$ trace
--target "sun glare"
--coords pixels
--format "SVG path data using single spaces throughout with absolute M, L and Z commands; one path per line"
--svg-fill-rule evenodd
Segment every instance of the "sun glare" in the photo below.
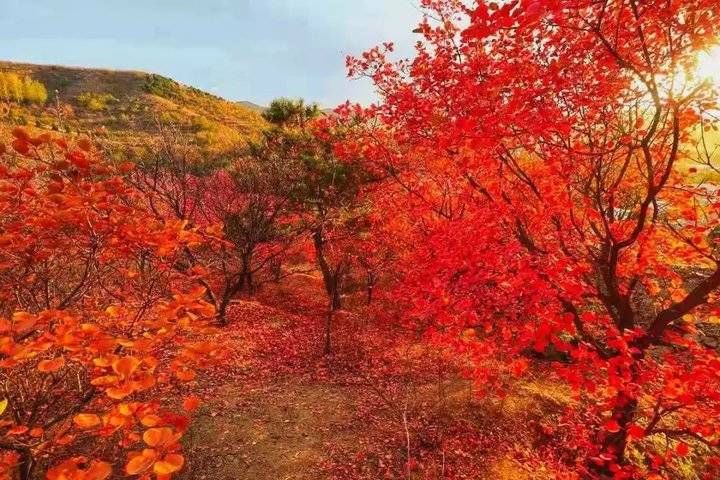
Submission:
M 703 80 L 707 79 L 712 81 L 715 85 L 720 86 L 720 46 L 717 46 L 709 51 L 701 53 L 699 58 L 697 74 Z

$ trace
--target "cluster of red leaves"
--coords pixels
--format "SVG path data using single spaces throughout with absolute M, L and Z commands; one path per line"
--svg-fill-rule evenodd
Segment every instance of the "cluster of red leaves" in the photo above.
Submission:
M 182 468 L 184 461 L 178 441 L 189 424 L 189 417 L 168 410 L 154 397 L 157 386 L 194 380 L 196 369 L 222 357 L 219 347 L 195 339 L 208 332 L 207 321 L 214 317 L 214 308 L 203 300 L 205 290 L 193 287 L 174 265 L 183 251 L 196 245 L 200 237 L 181 223 L 160 223 L 145 210 L 135 191 L 120 176 L 131 169 L 130 165 L 110 166 L 102 161 L 89 141 L 81 140 L 74 145 L 46 134 L 35 138 L 22 129 L 15 129 L 11 150 L 0 145 L 0 371 L 4 396 L 0 405 L 1 478 L 32 478 L 41 458 L 49 480 L 101 480 L 110 477 L 115 467 L 140 478 L 168 479 Z M 184 405 L 189 412 L 197 406 L 194 398 Z M 116 449 L 130 450 L 126 460 Z
M 390 319 L 423 332 L 430 343 L 451 347 L 460 358 L 472 358 L 470 372 L 489 393 L 503 393 L 509 380 L 528 371 L 534 356 L 552 360 L 552 376 L 573 386 L 580 401 L 568 427 L 578 454 L 562 461 L 580 475 L 617 477 L 668 476 L 690 450 L 697 454 L 696 468 L 709 478 L 717 473 L 720 442 L 719 352 L 703 343 L 700 324 L 718 311 L 719 279 L 716 230 L 720 222 L 717 188 L 690 184 L 681 163 L 690 160 L 697 132 L 713 120 L 703 113 L 717 108 L 717 91 L 692 74 L 698 52 L 717 41 L 717 1 L 660 2 L 556 0 L 467 3 L 454 0 L 427 1 L 422 4 L 432 12 L 418 30 L 423 36 L 413 61 L 390 62 L 388 45 L 347 61 L 351 75 L 370 76 L 384 96 L 380 104 L 364 110 L 346 105 L 337 112 L 354 133 L 335 150 L 350 162 L 357 160 L 381 179 L 371 197 L 378 212 L 393 212 L 378 219 L 376 239 L 397 252 L 399 280 L 391 296 L 397 315 Z M 698 160 L 713 166 L 712 146 Z M 652 440 L 666 438 L 667 449 Z

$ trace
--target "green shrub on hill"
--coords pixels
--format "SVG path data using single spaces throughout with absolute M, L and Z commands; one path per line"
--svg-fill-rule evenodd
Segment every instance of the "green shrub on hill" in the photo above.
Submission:
M 180 85 L 175 81 L 157 74 L 152 74 L 148 76 L 145 85 L 145 89 L 148 93 L 169 99 L 179 98 Z

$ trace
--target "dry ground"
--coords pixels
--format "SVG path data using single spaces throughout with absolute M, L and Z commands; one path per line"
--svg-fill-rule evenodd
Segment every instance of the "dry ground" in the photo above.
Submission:
M 531 479 L 551 478 L 541 467 L 521 464 L 515 452 L 532 447 L 537 438 L 536 423 L 567 399 L 553 387 L 536 383 L 520 386 L 517 392 L 501 402 L 479 401 L 472 393 L 471 384 L 454 376 L 431 382 L 425 372 L 402 371 L 395 377 L 372 371 L 365 357 L 370 354 L 360 347 L 359 332 L 365 325 L 362 313 L 339 315 L 336 328 L 336 354 L 330 358 L 320 356 L 320 331 L 324 303 L 318 277 L 297 274 L 277 286 L 266 287 L 256 299 L 239 301 L 234 305 L 232 326 L 221 335 L 235 350 L 229 363 L 201 377 L 199 385 L 205 400 L 184 440 L 188 463 L 181 480 L 297 480 L 403 478 L 422 479 L 446 478 Z M 413 456 L 424 466 L 409 473 L 406 469 L 408 435 Z M 509 450 L 497 449 L 501 438 L 513 437 Z

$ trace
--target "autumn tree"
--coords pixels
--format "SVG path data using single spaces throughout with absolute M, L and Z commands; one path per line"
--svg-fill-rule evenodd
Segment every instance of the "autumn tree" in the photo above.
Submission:
M 252 294 L 264 283 L 281 278 L 280 266 L 286 253 L 295 246 L 304 229 L 299 217 L 292 209 L 288 193 L 294 181 L 296 173 L 291 164 L 265 143 L 251 145 L 249 150 L 233 161 L 225 168 L 216 171 L 204 181 L 204 196 L 194 221 L 204 225 L 216 225 L 222 228 L 224 241 L 213 247 L 201 259 L 206 267 L 213 272 L 221 286 L 213 296 L 218 312 L 218 316 L 223 322 L 230 302 L 240 291 Z
M 131 171 L 128 177 L 133 186 L 143 193 L 149 208 L 158 218 L 172 218 L 182 221 L 190 221 L 197 212 L 203 192 L 202 179 L 219 166 L 223 165 L 222 161 L 214 158 L 205 158 L 191 142 L 185 138 L 177 126 L 164 123 L 158 120 L 156 124 L 157 137 L 144 145 L 140 152 L 132 151 L 120 152 L 121 156 L 136 164 L 138 168 Z
M 41 105 L 45 103 L 47 99 L 47 92 L 45 87 L 42 83 L 27 76 L 21 76 L 15 73 L 9 72 L 0 72 L 0 100 L 11 102 L 37 104 Z
M 307 106 L 302 100 L 279 99 L 272 102 L 264 116 L 273 126 L 266 134 L 266 145 L 293 167 L 294 179 L 286 193 L 296 212 L 303 220 L 304 227 L 309 234 L 316 263 L 322 275 L 324 288 L 328 298 L 328 310 L 325 323 L 324 353 L 329 354 L 331 350 L 331 332 L 334 313 L 342 306 L 342 284 L 352 267 L 352 245 L 361 229 L 362 217 L 367 213 L 359 193 L 365 178 L 361 168 L 338 161 L 332 147 L 340 132 L 324 121 L 316 105 Z
M 698 151 L 705 166 L 717 162 L 715 146 L 698 141 L 698 131 L 716 128 L 718 88 L 694 74 L 700 52 L 718 42 L 717 1 L 658 2 L 573 0 L 489 2 L 427 1 L 428 16 L 416 31 L 422 36 L 414 59 L 395 63 L 388 59 L 391 43 L 348 61 L 351 74 L 371 77 L 382 96 L 380 104 L 364 110 L 345 106 L 345 118 L 365 117 L 354 141 L 341 145 L 346 157 L 364 157 L 366 167 L 389 180 L 377 199 L 405 217 L 395 221 L 399 244 L 412 245 L 397 263 L 403 274 L 392 299 L 432 341 L 449 344 L 475 361 L 477 380 L 495 388 L 529 368 L 528 350 L 555 361 L 554 376 L 576 388 L 579 403 L 567 416 L 576 452 L 558 453 L 561 465 L 585 476 L 646 477 L 670 476 L 690 450 L 700 456 L 695 468 L 717 474 L 720 406 L 717 350 L 706 347 L 704 326 L 717 315 L 720 281 L 717 241 L 718 213 L 715 183 L 698 183 L 690 164 Z M 485 369 L 491 358 L 506 369 Z M 562 355 L 546 356 L 550 349 Z
M 296 176 L 293 163 L 286 161 L 282 151 L 273 147 L 269 136 L 222 156 L 215 156 L 200 152 L 195 145 L 185 140 L 177 129 L 160 123 L 158 143 L 151 145 L 137 163 L 139 168 L 132 172 L 130 180 L 144 195 L 152 212 L 159 218 L 180 220 L 199 228 L 204 237 L 202 247 L 193 251 L 186 249 L 185 262 L 177 266 L 188 272 L 199 271 L 209 275 L 196 278 L 206 290 L 207 297 L 216 307 L 218 322 L 223 325 L 227 324 L 227 312 L 232 300 L 240 293 L 253 294 L 258 287 L 270 279 L 278 279 L 278 265 L 303 229 L 296 220 L 298 216 L 290 207 L 289 189 Z
M 72 145 L 46 134 L 36 137 L 16 128 L 11 148 L 0 144 L 0 389 L 0 475 L 29 480 L 43 470 L 48 479 L 77 478 L 105 479 L 121 469 L 128 475 L 167 478 L 182 468 L 184 461 L 178 442 L 188 425 L 188 416 L 174 412 L 155 397 L 157 385 L 191 381 L 195 375 L 194 368 L 219 357 L 220 350 L 199 340 L 215 310 L 203 300 L 204 292 L 173 266 L 202 238 L 179 222 L 160 222 L 146 208 L 141 195 L 122 178 L 132 166 L 109 167 L 86 139 Z M 122 455 L 117 446 L 130 452 Z

